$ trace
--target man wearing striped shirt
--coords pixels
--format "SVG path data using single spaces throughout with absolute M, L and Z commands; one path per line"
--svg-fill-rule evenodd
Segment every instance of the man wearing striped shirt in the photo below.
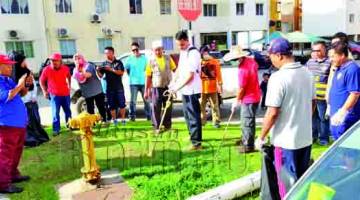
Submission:
M 329 74 L 330 72 L 331 63 L 328 57 L 326 57 L 326 46 L 324 42 L 320 41 L 314 43 L 312 47 L 312 58 L 308 61 L 306 65 L 308 69 L 312 72 L 314 79 L 316 91 L 316 109 L 313 115 L 313 140 L 315 141 L 319 138 L 319 145 L 327 145 L 329 142 L 329 137 L 330 133 L 329 126 L 329 121 L 326 116 L 327 103 L 326 102 L 326 92 Z

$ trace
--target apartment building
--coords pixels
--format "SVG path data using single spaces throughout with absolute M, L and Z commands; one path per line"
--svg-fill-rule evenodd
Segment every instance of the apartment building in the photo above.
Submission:
M 216 41 L 219 48 L 222 49 L 229 48 L 230 45 L 239 44 L 245 48 L 249 48 L 252 41 L 255 41 L 264 37 L 268 28 L 268 0 L 203 0 L 202 14 L 198 19 L 198 20 L 192 23 L 192 31 L 194 35 L 196 45 L 207 44 L 214 40 Z M 186 28 L 188 25 L 187 21 L 182 20 L 182 27 Z
M 70 56 L 77 52 L 83 53 L 89 61 L 98 61 L 104 59 L 103 49 L 107 46 L 113 46 L 116 50 L 117 55 L 128 52 L 133 41 L 138 42 L 142 49 L 149 49 L 153 40 L 162 40 L 166 51 L 170 52 L 177 51 L 175 44 L 175 33 L 180 29 L 189 29 L 188 21 L 183 20 L 177 10 L 177 0 L 63 0 L 0 0 L 0 7 L 0 52 L 9 52 L 13 50 L 24 51 L 33 70 L 37 72 L 41 64 L 50 53 L 57 52 Z M 267 0 L 203 0 L 202 13 L 198 20 L 192 23 L 192 30 L 196 47 L 216 40 L 219 49 L 225 49 L 234 44 L 239 44 L 246 48 L 250 47 L 251 42 L 263 37 L 268 28 L 268 5 Z
M 0 3 L 0 50 L 1 53 L 9 52 L 14 50 L 19 51 L 23 51 L 27 57 L 27 61 L 30 68 L 34 70 L 38 70 L 38 66 L 47 55 L 48 53 L 48 45 L 45 30 L 43 0 L 21 0 L 16 1 L 6 0 L 2 0 Z
M 303 20 L 303 31 L 306 33 L 310 33 L 315 34 L 321 36 L 331 36 L 335 33 L 341 31 L 347 33 L 351 39 L 358 41 L 360 40 L 360 0 L 318 0 L 314 1 L 310 0 L 302 0 Z

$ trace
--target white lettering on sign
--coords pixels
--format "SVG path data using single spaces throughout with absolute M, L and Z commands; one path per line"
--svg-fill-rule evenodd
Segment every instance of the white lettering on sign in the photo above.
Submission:
M 178 2 L 178 6 L 179 10 L 199 10 L 201 5 L 199 5 L 199 1 L 197 0 L 179 0 Z

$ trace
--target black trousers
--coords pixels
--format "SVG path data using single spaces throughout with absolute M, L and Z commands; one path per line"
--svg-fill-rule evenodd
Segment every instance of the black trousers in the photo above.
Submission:
M 201 116 L 200 101 L 199 103 L 200 94 L 194 94 L 192 95 L 184 95 L 182 96 L 183 104 L 183 109 L 184 115 L 190 135 L 192 144 L 193 146 L 197 146 L 201 145 L 202 139 L 202 131 Z
M 102 121 L 106 122 L 106 116 L 105 99 L 105 95 L 102 93 L 99 94 L 88 98 L 85 98 L 86 103 L 87 107 L 87 112 L 90 114 L 95 114 L 95 102 L 102 119 Z
M 169 98 L 163 95 L 163 93 L 169 88 L 152 88 L 152 102 L 151 106 L 152 110 L 152 120 L 154 128 L 157 129 L 161 128 L 160 125 L 161 120 L 164 110 L 162 113 L 162 108 L 166 106 L 166 103 L 168 99 Z M 172 124 L 171 117 L 172 110 L 172 106 L 171 104 L 169 108 L 167 108 L 164 118 L 163 124 L 162 124 L 166 129 L 170 129 Z

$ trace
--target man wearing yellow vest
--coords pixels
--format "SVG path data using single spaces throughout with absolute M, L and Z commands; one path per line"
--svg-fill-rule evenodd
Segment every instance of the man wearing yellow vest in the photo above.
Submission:
M 326 116 L 327 105 L 326 100 L 326 94 L 328 79 L 330 71 L 331 64 L 330 59 L 326 57 L 326 44 L 320 41 L 314 43 L 312 47 L 312 58 L 308 61 L 306 65 L 308 69 L 312 72 L 315 84 L 316 92 L 316 109 L 313 115 L 313 141 L 319 140 L 319 145 L 327 145 L 329 142 L 329 137 L 330 133 L 329 126 L 329 121 Z
M 163 55 L 163 46 L 161 41 L 153 41 L 152 46 L 154 55 L 150 58 L 146 67 L 145 76 L 146 74 L 146 81 L 145 92 L 144 96 L 146 99 L 150 98 L 152 102 L 151 106 L 152 112 L 152 120 L 154 128 L 157 132 L 161 129 L 160 124 L 162 113 L 161 114 L 162 107 L 164 107 L 168 98 L 162 94 L 167 90 L 168 90 L 168 86 L 172 78 L 172 71 L 175 71 L 176 67 L 175 63 L 169 55 Z M 165 117 L 163 123 L 166 130 L 171 128 L 171 114 L 172 110 L 171 106 L 166 109 Z

